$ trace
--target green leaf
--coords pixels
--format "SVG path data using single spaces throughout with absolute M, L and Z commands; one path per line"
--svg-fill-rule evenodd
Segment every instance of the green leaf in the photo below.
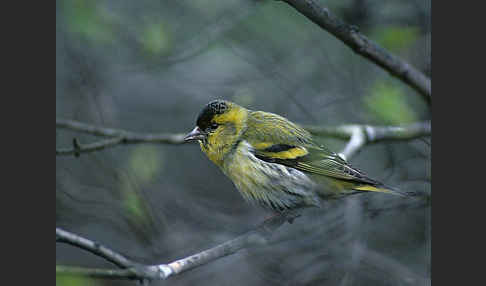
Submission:
M 111 23 L 111 18 L 107 11 L 100 8 L 98 1 L 90 0 L 75 0 L 73 1 L 64 1 L 64 5 L 66 20 L 69 30 L 73 33 L 79 34 L 89 40 L 97 42 L 106 43 L 112 42 L 114 40 L 114 36 Z
M 388 82 L 379 81 L 374 85 L 372 87 L 369 96 L 365 97 L 365 105 L 374 117 L 379 121 L 386 124 L 391 124 L 395 125 L 400 124 L 410 123 L 415 121 L 417 116 L 414 111 L 410 108 L 403 90 L 396 85 Z
M 372 37 L 378 43 L 385 48 L 393 52 L 400 52 L 405 50 L 411 46 L 415 42 L 419 36 L 419 30 L 417 27 L 399 26 L 391 26 L 384 28 L 378 28 L 371 32 Z
M 140 180 L 143 184 L 153 179 L 157 174 L 161 172 L 163 166 L 162 161 L 163 153 L 162 148 L 148 145 L 140 145 L 134 148 L 129 159 L 129 165 L 131 170 L 133 170 L 137 180 Z
M 159 55 L 160 54 L 168 53 L 171 47 L 171 43 L 169 35 L 165 27 L 162 23 L 153 23 L 146 26 L 143 31 L 141 37 L 141 43 L 145 51 L 149 54 Z
M 87 277 L 77 276 L 56 275 L 56 286 L 84 286 L 88 285 L 93 286 L 99 285 L 95 280 Z
M 138 221 L 145 221 L 146 217 L 145 216 L 143 201 L 141 199 L 136 193 L 132 191 L 127 190 L 123 192 L 123 204 L 125 208 L 126 211 L 131 214 L 133 218 L 134 218 Z

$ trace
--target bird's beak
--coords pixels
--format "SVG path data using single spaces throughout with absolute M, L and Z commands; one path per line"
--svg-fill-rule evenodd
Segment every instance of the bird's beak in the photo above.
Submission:
M 184 137 L 184 141 L 187 142 L 206 139 L 205 138 L 205 134 L 202 131 L 197 125 L 193 130 Z

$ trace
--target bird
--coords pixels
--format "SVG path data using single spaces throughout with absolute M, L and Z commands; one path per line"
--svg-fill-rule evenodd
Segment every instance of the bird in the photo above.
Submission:
M 371 178 L 359 169 L 353 167 L 341 156 L 322 145 L 317 143 L 310 133 L 302 127 L 279 115 L 268 112 L 251 110 L 230 101 L 219 99 L 210 102 L 204 106 L 198 115 L 195 128 L 184 137 L 185 142 L 198 142 L 201 150 L 233 183 L 238 191 L 246 201 L 278 213 L 282 213 L 308 207 L 321 207 L 324 200 L 332 200 L 363 192 L 376 192 L 407 196 L 407 194 Z

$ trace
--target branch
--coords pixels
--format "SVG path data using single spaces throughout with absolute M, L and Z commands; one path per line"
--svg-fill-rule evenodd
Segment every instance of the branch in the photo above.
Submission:
M 288 213 L 274 216 L 268 219 L 256 228 L 234 239 L 221 244 L 215 247 L 176 261 L 167 264 L 149 265 L 145 265 L 132 261 L 100 244 L 61 229 L 56 227 L 56 242 L 63 242 L 89 251 L 114 263 L 124 270 L 97 269 L 62 266 L 56 266 L 56 273 L 70 275 L 81 275 L 102 278 L 148 280 L 159 279 L 166 279 L 169 277 L 208 263 L 217 259 L 233 254 L 242 249 L 258 245 L 263 245 L 268 242 L 272 234 L 276 230 L 287 221 L 292 221 L 295 217 L 295 213 Z
M 101 150 L 123 144 L 152 143 L 172 144 L 176 145 L 184 143 L 184 134 L 154 134 L 148 133 L 144 134 L 118 129 L 100 127 L 71 120 L 56 119 L 56 127 L 89 134 L 96 136 L 110 137 L 111 139 L 101 141 L 89 144 L 81 145 L 75 138 L 73 141 L 74 148 L 56 149 L 56 155 L 74 155 L 79 156 L 80 153 L 86 153 Z
M 81 145 L 75 137 L 73 140 L 73 148 L 66 148 L 56 149 L 56 155 L 62 155 L 60 156 L 70 155 L 74 155 L 79 158 L 80 153 L 87 153 L 101 150 L 121 144 L 126 143 L 122 137 L 118 137 L 116 138 L 112 138 L 89 144 L 85 144 Z
M 71 120 L 56 119 L 56 127 L 61 128 L 69 129 L 74 131 L 81 132 L 97 136 L 114 137 L 123 138 L 124 143 L 153 143 L 176 144 L 180 144 L 184 143 L 184 134 L 155 134 L 147 133 L 143 134 L 119 129 L 107 128 L 95 126 Z
M 431 132 L 431 121 L 426 121 L 400 126 L 381 126 L 359 125 L 344 125 L 331 127 L 313 126 L 305 126 L 306 129 L 313 134 L 327 136 L 350 141 L 340 153 L 345 158 L 349 158 L 356 154 L 363 147 L 368 144 L 384 141 L 403 140 L 409 140 L 419 138 L 425 136 L 430 136 Z
M 431 126 L 430 121 L 426 121 L 402 126 L 380 126 L 360 125 L 354 124 L 350 125 L 328 126 L 304 126 L 304 128 L 315 135 L 321 135 L 328 136 L 349 141 L 345 148 L 341 153 L 345 158 L 349 158 L 367 144 L 390 140 L 410 140 L 425 136 L 429 136 L 431 132 Z M 73 148 L 56 149 L 56 155 L 72 155 L 79 156 L 80 153 L 85 153 L 97 151 L 123 144 L 150 143 L 177 144 L 183 144 L 184 134 L 144 134 L 131 132 L 120 129 L 104 128 L 70 120 L 56 119 L 56 127 L 85 133 L 97 136 L 111 137 L 98 142 L 87 144 L 80 144 L 77 139 L 73 139 Z
M 98 243 L 69 232 L 56 227 L 56 242 L 60 242 L 70 244 L 72 245 L 88 251 L 109 261 L 121 268 L 127 268 L 135 265 L 135 263 L 126 258 L 120 254 Z
M 431 104 L 431 82 L 429 78 L 403 60 L 392 54 L 359 32 L 357 27 L 347 24 L 330 12 L 327 8 L 323 7 L 315 0 L 283 0 L 313 22 L 336 37 L 343 42 L 357 53 L 368 59 L 384 69 L 413 88 L 421 94 L 428 104 Z

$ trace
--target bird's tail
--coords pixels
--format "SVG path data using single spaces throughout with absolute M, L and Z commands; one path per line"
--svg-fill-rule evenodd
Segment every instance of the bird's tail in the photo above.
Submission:
M 380 183 L 378 184 L 373 184 L 375 185 L 370 184 L 362 185 L 355 187 L 352 189 L 359 191 L 367 191 L 376 192 L 387 193 L 400 196 L 407 197 L 415 196 L 418 195 L 414 192 L 408 192 L 400 190 L 394 187 L 390 187 Z

